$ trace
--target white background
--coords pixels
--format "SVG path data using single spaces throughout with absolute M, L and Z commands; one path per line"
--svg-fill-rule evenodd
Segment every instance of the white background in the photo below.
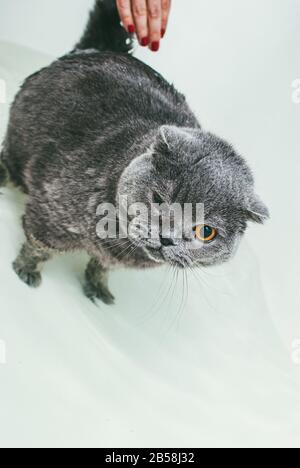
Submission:
M 81 257 L 54 260 L 45 270 L 43 287 L 37 292 L 28 291 L 14 276 L 10 266 L 23 239 L 18 220 L 22 210 L 21 201 L 10 188 L 3 190 L 0 207 L 0 284 L 1 292 L 0 337 L 7 345 L 7 364 L 0 367 L 1 420 L 0 445 L 167 446 L 228 446 L 299 445 L 300 376 L 299 353 L 292 352 L 300 337 L 299 248 L 298 235 L 300 227 L 298 208 L 299 197 L 300 105 L 292 101 L 292 82 L 300 76 L 299 46 L 300 42 L 300 2 L 296 0 L 175 0 L 168 34 L 158 55 L 143 50 L 136 53 L 177 85 L 184 92 L 203 125 L 231 141 L 247 159 L 255 172 L 258 191 L 270 208 L 272 219 L 265 227 L 252 227 L 235 261 L 222 269 L 204 275 L 200 283 L 189 277 L 189 298 L 183 307 L 162 296 L 146 320 L 138 319 L 155 300 L 165 273 L 119 273 L 113 276 L 112 285 L 118 299 L 118 307 L 94 309 L 82 297 L 79 285 L 83 264 Z M 78 39 L 83 28 L 91 0 L 0 0 L 0 39 L 8 40 L 56 56 L 68 51 Z M 3 46 L 0 55 L 0 75 L 9 81 L 9 94 L 16 92 L 16 79 L 48 62 L 48 58 Z M 175 330 L 171 313 L 175 313 Z M 177 285 L 177 296 L 183 290 Z

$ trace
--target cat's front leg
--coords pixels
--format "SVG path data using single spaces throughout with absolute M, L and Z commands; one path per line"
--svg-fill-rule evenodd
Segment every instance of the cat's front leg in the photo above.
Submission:
M 113 305 L 115 300 L 114 297 L 109 290 L 108 285 L 108 270 L 102 267 L 98 260 L 92 258 L 89 263 L 86 270 L 85 275 L 85 279 L 84 290 L 85 294 L 91 301 L 95 302 L 96 298 L 108 305 Z
M 47 251 L 41 247 L 40 247 L 29 241 L 27 241 L 23 246 L 17 258 L 13 264 L 13 268 L 16 273 L 22 281 L 31 287 L 38 287 L 41 282 L 41 274 L 39 270 L 40 266 L 51 258 L 51 254 Z

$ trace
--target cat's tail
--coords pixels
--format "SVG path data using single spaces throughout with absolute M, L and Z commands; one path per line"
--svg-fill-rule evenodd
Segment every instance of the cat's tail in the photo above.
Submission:
M 94 8 L 91 12 L 85 31 L 80 41 L 76 46 L 77 50 L 81 50 L 96 49 L 100 51 L 105 51 L 129 53 L 133 50 L 133 36 L 128 33 L 122 26 L 116 4 L 116 0 L 96 0 Z

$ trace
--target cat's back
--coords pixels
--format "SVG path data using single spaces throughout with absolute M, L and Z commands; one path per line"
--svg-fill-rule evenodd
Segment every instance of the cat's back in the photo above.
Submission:
M 142 62 L 128 54 L 92 51 L 79 51 L 67 55 L 54 62 L 49 66 L 30 76 L 25 82 L 17 96 L 12 108 L 19 111 L 43 111 L 48 103 L 47 113 L 49 118 L 52 111 L 72 111 L 80 110 L 86 112 L 85 118 L 91 107 L 102 105 L 101 117 L 116 111 L 126 113 L 130 109 L 130 115 L 138 114 L 141 118 L 144 112 L 146 117 L 151 116 L 155 119 L 156 114 L 164 110 L 171 113 L 176 107 L 178 115 L 178 106 L 186 107 L 185 98 L 157 72 Z M 93 116 L 95 121 L 97 117 L 97 111 Z M 30 102 L 30 109 L 25 107 Z M 105 108 L 105 103 L 110 104 Z
M 130 147 L 136 135 L 141 135 L 151 129 L 166 124 L 185 126 L 194 126 L 198 123 L 187 105 L 184 97 L 158 73 L 145 64 L 129 55 L 106 52 L 87 51 L 68 54 L 31 76 L 25 81 L 12 106 L 9 125 L 4 147 L 4 159 L 8 168 L 16 182 L 22 185 L 22 176 L 28 163 L 35 159 L 58 158 L 75 152 L 79 149 L 89 149 L 100 136 L 105 144 L 105 138 L 111 142 L 117 139 L 122 140 L 124 147 Z

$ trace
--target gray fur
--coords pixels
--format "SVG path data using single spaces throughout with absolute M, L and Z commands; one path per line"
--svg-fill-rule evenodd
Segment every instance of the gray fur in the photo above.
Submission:
M 51 257 L 50 253 L 28 241 L 23 246 L 21 250 L 19 255 L 13 264 L 14 270 L 21 280 L 29 286 L 34 287 L 38 287 L 41 283 L 42 278 L 40 273 L 39 268 L 44 262 L 48 261 Z
M 182 267 L 208 266 L 228 260 L 234 253 L 249 221 L 261 222 L 268 217 L 267 209 L 255 194 L 253 177 L 244 159 L 226 142 L 202 129 L 183 96 L 164 80 L 159 74 L 143 63 L 127 54 L 113 52 L 77 51 L 55 62 L 26 80 L 12 107 L 2 157 L 12 180 L 29 195 L 24 221 L 24 228 L 28 239 L 34 239 L 44 252 L 55 251 L 86 250 L 92 258 L 86 274 L 85 292 L 90 299 L 98 298 L 109 304 L 114 300 L 107 288 L 107 272 L 112 268 L 121 266 L 143 268 L 169 263 Z M 151 205 L 155 192 L 167 203 L 204 203 L 206 223 L 218 228 L 219 236 L 215 241 L 195 251 L 187 248 L 191 239 L 192 225 L 185 239 L 166 246 L 158 242 L 155 246 L 146 240 L 138 243 L 134 239 L 103 241 L 98 238 L 96 231 L 98 205 L 102 203 L 116 204 L 119 195 L 127 195 L 130 201 Z M 38 258 L 35 252 L 26 247 L 15 264 L 15 269 L 24 282 L 36 284 L 39 280 L 36 270 Z M 113 47 L 127 39 L 120 25 L 116 10 L 102 8 L 102 15 L 109 14 L 108 24 L 114 23 L 115 40 Z M 85 34 L 87 48 L 105 49 L 102 32 L 93 44 L 87 30 Z M 98 0 L 95 8 L 99 19 L 99 7 L 107 6 L 109 0 Z M 95 21 L 90 20 L 90 24 L 95 28 Z M 102 25 L 106 17 L 101 17 Z
M 114 304 L 114 297 L 110 292 L 108 286 L 108 270 L 104 269 L 101 263 L 96 259 L 92 258 L 89 263 L 86 270 L 85 276 L 85 280 L 84 291 L 87 297 L 93 301 L 96 299 L 102 300 L 105 304 L 110 305 Z
M 8 173 L 5 166 L 3 164 L 0 159 L 0 187 L 5 186 L 7 184 L 8 180 Z

